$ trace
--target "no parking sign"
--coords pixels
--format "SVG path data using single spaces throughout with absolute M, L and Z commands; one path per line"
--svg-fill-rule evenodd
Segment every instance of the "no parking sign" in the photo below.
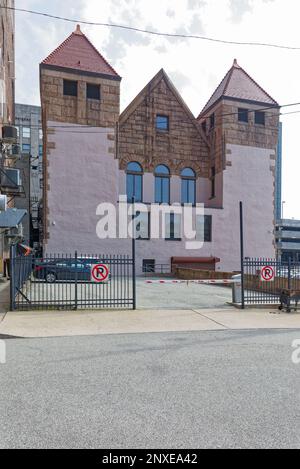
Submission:
M 275 268 L 271 266 L 266 266 L 262 267 L 260 275 L 261 277 L 261 281 L 266 282 L 274 282 L 275 278 Z
M 108 279 L 109 275 L 109 268 L 107 265 L 103 264 L 95 264 L 91 266 L 91 281 L 96 283 L 100 283 L 104 282 Z

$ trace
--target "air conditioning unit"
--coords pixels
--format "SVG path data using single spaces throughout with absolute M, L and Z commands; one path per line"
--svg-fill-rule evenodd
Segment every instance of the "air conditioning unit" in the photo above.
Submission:
M 12 144 L 8 149 L 6 153 L 6 156 L 9 158 L 20 158 L 21 156 L 21 150 L 20 145 L 16 144 Z
M 18 137 L 17 130 L 17 128 L 12 126 L 3 126 L 2 131 L 2 139 L 5 143 L 6 142 L 16 141 Z
M 0 212 L 2 211 L 6 211 L 7 207 L 7 196 L 5 195 L 0 194 Z
M 5 168 L 1 173 L 1 186 L 11 188 L 18 189 L 21 185 L 21 174 L 19 169 L 11 168 Z
M 24 230 L 22 222 L 18 227 L 11 228 L 7 233 L 6 236 L 8 238 L 19 238 L 23 239 L 24 235 Z

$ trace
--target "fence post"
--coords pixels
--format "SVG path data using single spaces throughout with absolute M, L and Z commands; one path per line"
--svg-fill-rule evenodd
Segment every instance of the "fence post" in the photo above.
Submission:
M 16 309 L 15 304 L 15 296 L 16 292 L 15 283 L 15 266 L 16 250 L 16 246 L 11 244 L 10 249 L 10 299 L 10 310 L 13 311 Z
M 245 309 L 245 301 L 244 282 L 244 243 L 243 222 L 243 204 L 244 203 L 240 202 L 240 251 L 241 272 L 241 305 L 242 309 Z
M 77 264 L 78 254 L 76 250 L 75 252 L 75 310 L 79 309 L 78 308 L 78 273 Z
M 136 310 L 136 240 L 135 225 L 134 221 L 135 217 L 134 209 L 135 199 L 133 196 L 132 201 L 132 210 L 133 214 L 132 219 L 132 271 L 133 291 L 133 310 Z
M 291 259 L 289 256 L 288 261 L 288 289 L 291 290 Z

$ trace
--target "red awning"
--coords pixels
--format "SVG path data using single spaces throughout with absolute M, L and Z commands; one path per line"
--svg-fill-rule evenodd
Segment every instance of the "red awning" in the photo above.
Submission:
M 171 261 L 173 265 L 174 264 L 214 264 L 220 262 L 220 258 L 214 257 L 172 257 Z

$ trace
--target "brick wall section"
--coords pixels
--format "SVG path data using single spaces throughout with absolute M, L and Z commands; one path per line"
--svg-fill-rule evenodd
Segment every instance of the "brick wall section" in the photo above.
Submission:
M 120 159 L 120 169 L 126 169 L 127 162 L 136 161 L 142 164 L 144 171 L 152 172 L 157 164 L 165 164 L 169 166 L 172 174 L 179 175 L 181 170 L 185 167 L 190 167 L 194 169 L 198 176 L 208 176 L 209 164 L 208 165 L 209 151 L 208 146 L 201 134 L 196 120 L 184 108 L 163 77 L 153 88 L 149 83 L 148 90 L 139 104 L 126 120 L 120 119 L 118 138 L 118 155 Z M 169 131 L 160 131 L 155 129 L 155 120 L 157 114 L 169 116 Z
M 40 69 L 41 79 L 41 99 L 43 108 L 47 108 L 47 113 L 48 119 L 57 122 L 65 122 L 83 125 L 102 127 L 114 127 L 119 117 L 120 107 L 120 81 L 105 78 L 97 76 L 80 75 L 76 73 L 61 71 L 54 69 L 49 69 L 42 65 Z M 63 95 L 63 79 L 78 81 L 78 96 L 76 97 Z M 86 87 L 87 83 L 100 85 L 100 101 L 86 98 Z

